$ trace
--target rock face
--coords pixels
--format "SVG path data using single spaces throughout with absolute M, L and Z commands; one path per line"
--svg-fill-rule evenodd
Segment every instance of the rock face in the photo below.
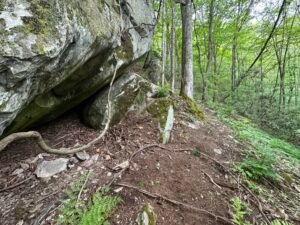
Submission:
M 58 159 L 50 161 L 44 161 L 40 164 L 38 165 L 36 170 L 35 173 L 38 178 L 47 178 L 59 173 L 67 169 L 67 167 L 68 159 L 62 158 L 58 158 Z
M 168 98 L 159 98 L 154 100 L 152 103 L 147 106 L 146 111 L 152 115 L 152 116 L 158 120 L 158 124 L 160 132 L 160 141 L 164 144 L 168 143 L 169 142 L 174 123 L 175 118 L 173 104 L 172 100 Z
M 139 98 L 143 98 L 150 97 L 155 93 L 156 86 L 146 80 L 140 76 L 134 73 L 128 73 L 122 74 L 120 78 L 114 83 L 112 87 L 110 99 L 112 100 L 111 115 L 111 125 L 114 125 L 121 121 L 124 116 L 134 104 L 136 100 L 138 95 L 140 95 Z M 108 97 L 109 87 L 108 87 L 102 91 L 94 97 L 92 99 L 86 106 L 83 110 L 82 116 L 84 123 L 91 127 L 97 129 L 103 128 L 108 119 Z M 142 103 L 146 100 L 142 99 Z
M 154 13 L 148 0 L 88 0 L 84 1 L 74 0 L 57 1 L 53 0 L 21 0 L 17 1 L 9 0 L 0 0 L 0 7 L 0 136 L 6 128 L 5 133 L 15 132 L 55 118 L 96 93 L 109 82 L 117 63 L 117 69 L 122 68 L 143 55 L 150 49 L 153 32 Z

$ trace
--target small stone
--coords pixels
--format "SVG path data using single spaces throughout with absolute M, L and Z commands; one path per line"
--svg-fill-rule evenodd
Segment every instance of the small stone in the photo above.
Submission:
M 20 166 L 24 171 L 29 169 L 31 167 L 26 163 L 19 163 Z
M 115 188 L 114 192 L 117 193 L 121 192 L 123 189 L 123 187 L 121 187 L 116 189 Z
M 24 169 L 20 168 L 15 170 L 14 170 L 12 174 L 12 176 L 14 176 L 22 174 L 24 171 Z
M 111 159 L 111 156 L 109 155 L 105 155 L 105 160 L 107 161 Z
M 84 162 L 83 162 L 82 166 L 86 168 L 87 168 L 91 167 L 94 163 L 98 161 L 99 155 L 100 154 L 96 154 L 94 155 L 89 159 Z
M 140 212 L 136 220 L 137 224 L 140 225 L 156 225 L 157 216 L 156 215 L 154 211 L 154 209 L 148 202 L 143 208 L 142 212 Z
M 67 164 L 69 160 L 65 158 L 60 158 L 55 160 L 49 161 L 44 161 L 38 165 L 36 170 L 35 173 L 38 178 L 47 178 L 59 173 L 67 169 Z
M 124 169 L 128 167 L 129 167 L 129 161 L 127 160 L 125 161 L 120 164 L 119 164 L 111 169 L 116 170 Z
M 111 171 L 110 173 L 109 171 L 107 174 L 107 177 L 111 177 L 112 175 Z
M 75 164 L 79 162 L 79 160 L 75 157 L 71 157 L 69 160 L 70 165 L 71 164 Z
M 16 225 L 23 225 L 24 224 L 24 220 L 19 220 L 21 221 L 18 221 Z
M 90 156 L 87 152 L 83 151 L 82 152 L 78 152 L 74 155 L 81 161 L 85 161 L 89 159 L 90 157 Z
M 213 151 L 217 154 L 221 155 L 222 154 L 222 150 L 220 149 L 213 149 Z
M 159 170 L 160 170 L 160 163 L 158 161 L 156 164 L 156 169 Z

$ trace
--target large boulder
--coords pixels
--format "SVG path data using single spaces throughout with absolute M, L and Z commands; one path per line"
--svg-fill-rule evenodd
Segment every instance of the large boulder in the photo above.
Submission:
M 110 114 L 111 119 L 110 124 L 113 125 L 119 123 L 129 110 L 136 104 L 142 104 L 147 102 L 147 98 L 152 97 L 157 92 L 158 87 L 143 78 L 137 74 L 129 72 L 124 74 L 112 85 L 110 98 L 111 102 L 111 110 Z M 99 129 L 104 127 L 108 120 L 108 100 L 109 86 L 95 96 L 91 98 L 82 111 L 82 116 L 84 123 L 93 128 Z
M 0 0 L 0 133 L 0 137 L 4 130 L 6 134 L 24 129 L 55 118 L 96 93 L 109 82 L 116 68 L 123 68 L 146 53 L 150 48 L 154 25 L 154 13 L 147 0 L 88 0 L 84 1 L 78 0 L 66 0 L 62 1 L 50 0 Z

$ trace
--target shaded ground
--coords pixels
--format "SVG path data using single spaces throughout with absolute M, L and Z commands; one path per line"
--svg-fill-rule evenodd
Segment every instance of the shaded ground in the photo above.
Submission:
M 38 162 L 44 159 L 51 159 L 59 157 L 40 153 L 36 144 L 29 140 L 14 143 L 4 152 L 0 152 L 0 189 L 33 177 L 24 183 L 12 189 L 0 193 L 0 224 L 6 225 L 45 224 L 53 224 L 57 215 L 57 208 L 64 197 L 64 192 L 69 185 L 91 169 L 92 175 L 88 181 L 86 190 L 83 195 L 84 198 L 107 182 L 115 173 L 111 168 L 128 159 L 137 149 L 150 144 L 159 143 L 159 134 L 157 122 L 148 116 L 142 116 L 131 113 L 122 123 L 110 129 L 103 142 L 99 143 L 88 153 L 93 157 L 86 161 L 77 163 L 71 168 L 48 180 L 41 180 L 32 176 Z M 163 150 L 159 148 L 150 148 L 140 153 L 134 158 L 130 167 L 117 182 L 130 184 L 154 193 L 158 193 L 169 198 L 206 210 L 220 216 L 231 219 L 230 206 L 230 199 L 234 196 L 239 195 L 239 189 L 235 187 L 230 179 L 218 165 L 206 158 L 201 156 L 201 152 L 209 155 L 222 163 L 227 165 L 241 157 L 243 146 L 233 136 L 230 130 L 215 118 L 211 112 L 207 112 L 208 116 L 207 121 L 194 125 L 177 115 L 175 125 L 170 144 L 166 145 L 168 149 L 198 149 L 198 151 L 175 152 Z M 204 214 L 196 213 L 162 201 L 149 198 L 133 190 L 124 188 L 118 194 L 124 199 L 111 219 L 111 224 L 118 224 L 125 225 L 134 224 L 138 213 L 146 202 L 150 202 L 154 208 L 158 218 L 157 224 L 165 225 L 176 224 L 194 225 L 202 224 L 209 225 L 222 223 Z M 48 142 L 58 147 L 65 147 L 72 146 L 78 143 L 86 143 L 96 137 L 99 132 L 90 129 L 81 124 L 76 114 L 71 114 L 39 129 Z M 12 175 L 15 170 L 21 168 L 25 164 L 31 166 L 19 175 Z

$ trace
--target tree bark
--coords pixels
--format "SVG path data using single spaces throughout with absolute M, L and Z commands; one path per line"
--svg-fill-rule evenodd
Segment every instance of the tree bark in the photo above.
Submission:
M 161 17 L 162 21 L 162 38 L 161 42 L 162 56 L 162 64 L 161 81 L 161 86 L 164 86 L 165 84 L 165 68 L 166 54 L 165 37 L 165 9 L 166 3 L 165 5 L 165 0 L 162 0 L 162 7 L 161 5 L 162 15 Z
M 182 72 L 181 89 L 180 94 L 183 96 L 190 97 L 188 98 L 193 98 L 193 63 L 192 34 L 193 30 L 192 9 L 192 1 L 190 0 L 186 0 L 185 3 L 181 4 L 182 26 Z
M 175 70 L 175 58 L 176 40 L 176 9 L 175 5 L 174 0 L 171 0 L 171 4 L 172 10 L 171 8 L 172 20 L 171 37 L 171 68 L 172 86 L 172 92 L 176 91 L 175 90 Z

